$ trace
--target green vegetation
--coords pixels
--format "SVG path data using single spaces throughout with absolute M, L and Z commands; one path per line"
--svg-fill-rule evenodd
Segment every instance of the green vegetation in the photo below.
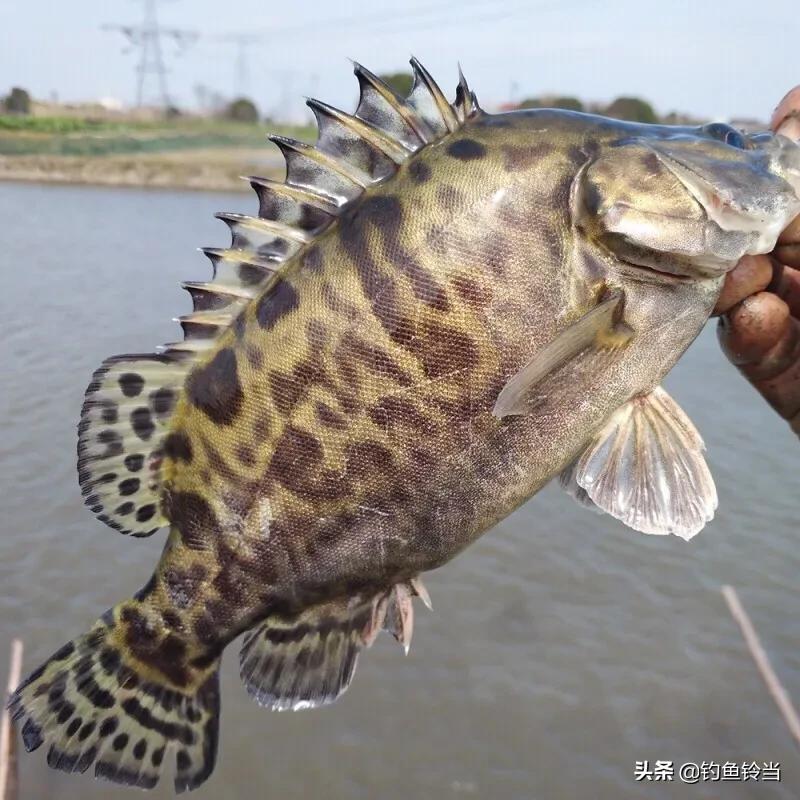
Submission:
M 13 87 L 9 95 L 3 99 L 2 104 L 6 111 L 17 114 L 29 114 L 31 105 L 31 99 L 29 94 L 26 90 L 19 87 Z
M 654 123 L 658 122 L 658 118 L 653 108 L 647 101 L 634 97 L 620 97 L 615 100 L 608 106 L 604 109 L 603 113 L 607 116 L 618 119 L 646 123 Z
M 234 121 L 248 123 L 256 123 L 259 119 L 259 115 L 257 107 L 250 99 L 243 97 L 239 97 L 230 102 L 226 109 L 225 114 L 226 118 Z
M 627 96 L 623 96 L 616 99 L 607 106 L 590 104 L 588 110 L 603 115 L 622 120 L 646 123 L 659 123 L 659 118 L 650 103 L 640 98 Z M 519 104 L 519 108 L 556 108 L 577 111 L 584 111 L 588 108 L 582 101 L 577 98 L 569 96 L 544 96 L 527 98 Z M 664 119 L 669 124 L 675 124 L 675 121 L 685 121 L 686 117 L 673 112 Z
M 117 124 L 96 120 L 69 117 L 39 117 L 4 114 L 0 114 L 0 131 L 20 131 L 40 133 L 72 133 L 81 131 L 102 130 L 107 130 L 121 127 Z
M 556 96 L 558 97 L 536 98 L 527 98 L 520 103 L 520 108 L 556 108 L 577 111 L 581 112 L 585 110 L 584 104 L 578 99 L 570 96 Z
M 413 74 L 405 72 L 383 74 L 378 76 L 382 80 L 392 88 L 402 97 L 406 97 L 410 94 L 413 84 Z
M 50 155 L 95 156 L 135 153 L 150 153 L 205 148 L 267 148 L 266 137 L 269 133 L 276 133 L 307 141 L 313 141 L 316 136 L 315 128 L 308 126 L 288 126 L 184 117 L 153 121 L 106 121 L 65 117 L 21 117 L 10 115 L 0 115 L 0 155 Z

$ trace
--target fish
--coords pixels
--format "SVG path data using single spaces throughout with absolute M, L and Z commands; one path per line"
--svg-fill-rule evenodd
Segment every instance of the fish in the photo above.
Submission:
M 421 575 L 445 564 L 556 477 L 576 500 L 643 533 L 691 538 L 712 518 L 718 501 L 699 432 L 660 382 L 705 325 L 727 272 L 746 254 L 769 252 L 782 228 L 800 211 L 800 148 L 780 135 L 742 133 L 722 123 L 694 127 L 635 124 L 571 111 L 541 109 L 495 114 L 484 112 L 462 74 L 452 104 L 419 61 L 413 58 L 414 88 L 404 98 L 364 67 L 354 65 L 361 95 L 354 115 L 309 99 L 319 127 L 316 145 L 271 136 L 286 158 L 285 181 L 249 178 L 259 200 L 257 215 L 218 214 L 231 230 L 231 247 L 204 249 L 213 266 L 213 280 L 186 283 L 194 309 L 179 318 L 185 337 L 152 353 L 113 356 L 101 364 L 87 390 L 78 431 L 78 473 L 86 504 L 109 528 L 136 538 L 169 528 L 153 577 L 29 675 L 8 701 L 28 752 L 47 743 L 49 766 L 146 788 L 155 786 L 165 765 L 174 765 L 174 790 L 192 790 L 210 778 L 216 759 L 220 713 L 219 670 L 223 649 L 243 633 L 239 672 L 249 694 L 266 709 L 299 710 L 332 703 L 349 687 L 360 654 L 386 629 L 409 651 L 416 599 L 431 606 Z

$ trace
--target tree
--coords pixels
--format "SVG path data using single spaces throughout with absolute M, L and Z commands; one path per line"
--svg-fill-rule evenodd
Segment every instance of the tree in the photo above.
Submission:
M 521 102 L 519 108 L 552 108 L 576 111 L 584 111 L 584 105 L 579 99 L 569 96 L 554 96 L 556 97 L 527 98 Z
M 238 122 L 242 122 L 253 123 L 258 121 L 259 117 L 258 109 L 250 99 L 243 97 L 239 97 L 230 102 L 225 111 L 225 117 Z
M 4 99 L 3 104 L 6 110 L 11 113 L 26 114 L 30 114 L 31 99 L 29 93 L 25 90 L 19 87 L 13 87 L 9 95 Z
M 392 88 L 402 97 L 406 97 L 410 94 L 413 84 L 413 78 L 412 74 L 405 72 L 399 72 L 395 73 L 389 73 L 377 76 Z
M 634 97 L 619 97 L 604 109 L 604 115 L 618 119 L 644 123 L 655 123 L 659 120 L 652 106 L 647 101 Z

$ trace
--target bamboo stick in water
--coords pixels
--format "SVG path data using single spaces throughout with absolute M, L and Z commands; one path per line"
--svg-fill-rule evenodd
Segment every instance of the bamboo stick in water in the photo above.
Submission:
M 13 723 L 5 706 L 4 697 L 2 715 L 0 723 L 0 800 L 17 800 L 18 794 L 18 782 L 16 752 L 16 737 Z M 23 648 L 22 640 L 14 639 L 11 644 L 11 648 L 8 685 L 8 694 L 14 691 L 20 682 Z
M 740 602 L 737 594 L 732 586 L 724 585 L 721 590 L 733 617 L 739 625 L 746 643 L 766 685 L 798 746 L 800 746 L 800 719 L 787 692 L 780 682 L 771 665 L 767 655 L 746 612 Z

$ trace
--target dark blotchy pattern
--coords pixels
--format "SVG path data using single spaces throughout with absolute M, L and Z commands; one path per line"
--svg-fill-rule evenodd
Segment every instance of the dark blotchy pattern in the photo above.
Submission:
M 160 416 L 170 413 L 173 409 L 176 397 L 175 393 L 172 389 L 166 388 L 160 388 L 150 394 L 151 405 L 154 413 Z
M 186 644 L 171 633 L 162 639 L 155 626 L 151 624 L 147 617 L 132 606 L 124 606 L 121 615 L 121 620 L 125 625 L 125 640 L 135 658 L 159 671 L 175 686 L 185 686 L 188 680 L 187 670 L 185 664 Z
M 138 472 L 142 467 L 144 463 L 144 454 L 130 454 L 125 457 L 124 462 L 127 469 L 132 472 Z
M 164 455 L 175 460 L 181 460 L 188 463 L 192 460 L 193 452 L 191 442 L 187 435 L 181 431 L 173 431 L 164 439 Z
M 219 530 L 219 523 L 216 515 L 211 507 L 203 497 L 195 493 L 189 492 L 168 492 L 165 496 L 165 515 L 178 530 L 185 545 L 191 549 L 204 549 L 207 543 Z
M 454 158 L 464 161 L 468 161 L 483 158 L 486 154 L 486 147 L 479 142 L 468 138 L 463 138 L 455 141 L 447 147 L 447 153 Z
M 233 423 L 240 410 L 243 400 L 242 390 L 238 375 L 236 357 L 233 349 L 225 348 L 218 352 L 209 363 L 197 368 L 190 374 L 186 384 L 186 394 L 191 403 L 202 410 L 217 424 L 228 425 Z
M 127 496 L 134 494 L 139 489 L 140 483 L 139 478 L 128 478 L 122 481 L 121 481 L 118 487 L 120 495 Z
M 138 437 L 144 441 L 149 440 L 155 430 L 155 425 L 152 420 L 151 412 L 147 407 L 143 406 L 135 409 L 130 413 L 131 426 Z
M 502 145 L 500 149 L 502 154 L 504 167 L 508 172 L 527 171 L 552 154 L 554 149 L 553 145 L 544 142 L 530 145 Z
M 260 298 L 256 307 L 256 317 L 260 326 L 265 330 L 271 330 L 281 317 L 297 308 L 299 300 L 296 291 L 286 279 L 278 278 L 275 282 Z
M 321 273 L 324 261 L 321 250 L 317 245 L 313 245 L 308 248 L 303 257 L 303 268 L 313 273 Z
M 413 160 L 409 165 L 408 171 L 411 178 L 416 184 L 421 184 L 427 182 L 431 176 L 431 171 L 429 166 L 423 160 Z
M 124 396 L 129 397 L 135 397 L 140 394 L 144 386 L 144 379 L 140 374 L 128 372 L 120 375 L 118 380 L 120 388 Z
M 269 475 L 276 481 L 290 490 L 304 497 L 322 499 L 334 499 L 340 497 L 347 488 L 338 472 L 320 469 L 323 462 L 323 450 L 319 439 L 313 434 L 290 425 L 285 428 L 275 445 L 269 467 Z

